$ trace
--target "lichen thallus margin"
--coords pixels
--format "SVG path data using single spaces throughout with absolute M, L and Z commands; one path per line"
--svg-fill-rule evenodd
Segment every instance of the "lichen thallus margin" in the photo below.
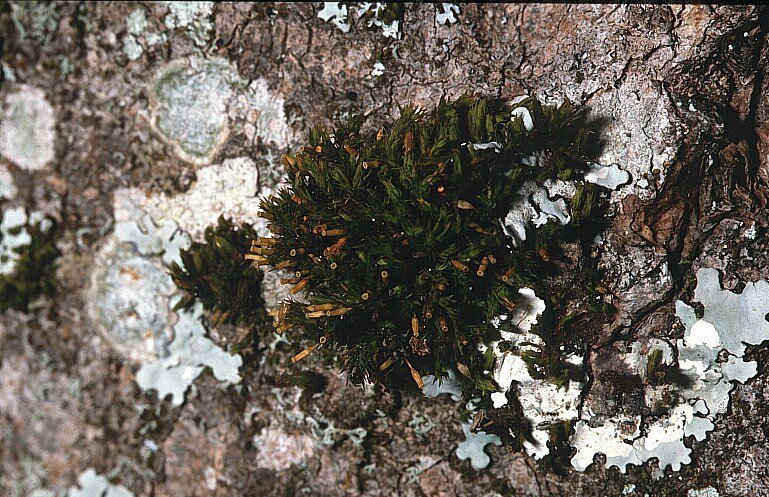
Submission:
M 545 275 L 557 272 L 561 240 L 588 240 L 586 233 L 595 233 L 602 188 L 583 181 L 593 147 L 583 114 L 568 102 L 547 106 L 528 96 L 512 103 L 468 94 L 453 101 L 442 100 L 431 113 L 414 107 L 400 108 L 400 117 L 377 130 L 364 131 L 364 117 L 356 116 L 334 132 L 315 127 L 309 133 L 309 145 L 282 159 L 288 182 L 275 194 L 261 200 L 261 216 L 267 219 L 274 237 L 256 237 L 245 257 L 256 265 L 284 271 L 283 283 L 292 285 L 290 293 L 304 295 L 304 299 L 286 298 L 274 313 L 279 334 L 297 329 L 308 346 L 292 358 L 295 363 L 318 349 L 334 349 L 352 382 L 375 381 L 391 387 L 423 387 L 423 376 L 445 377 L 452 368 L 467 378 L 465 394 L 473 396 L 498 390 L 491 376 L 495 359 L 494 350 L 481 346 L 499 339 L 499 330 L 516 331 L 516 324 L 508 318 L 521 287 L 540 288 Z M 568 226 L 551 219 L 531 227 L 525 241 L 508 237 L 500 220 L 506 216 L 525 184 L 568 181 L 577 186 L 568 200 L 571 216 Z M 557 350 L 531 356 L 558 362 L 539 371 L 567 370 Z M 595 268 L 582 264 L 586 286 L 595 279 Z M 570 316 L 562 316 L 543 321 L 564 324 Z

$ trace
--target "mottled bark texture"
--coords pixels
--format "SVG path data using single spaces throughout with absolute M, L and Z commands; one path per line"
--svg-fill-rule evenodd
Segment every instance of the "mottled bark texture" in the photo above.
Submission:
M 55 117 L 52 159 L 41 165 L 6 148 L 2 153 L 4 207 L 22 205 L 60 221 L 58 291 L 25 315 L 10 311 L 0 318 L 0 495 L 63 495 L 89 467 L 139 496 L 344 495 L 604 496 L 627 495 L 678 496 L 711 486 L 723 496 L 769 495 L 769 380 L 766 348 L 755 347 L 759 376 L 732 391 L 732 405 L 704 442 L 693 442 L 693 462 L 678 472 L 660 471 L 652 464 L 631 467 L 625 475 L 596 463 L 585 472 L 572 471 L 566 458 L 539 462 L 503 447 L 487 446 L 493 464 L 479 472 L 453 454 L 462 437 L 455 402 L 353 387 L 310 357 L 302 367 L 323 372 L 328 384 L 320 395 L 292 386 L 285 375 L 295 349 L 266 337 L 241 370 L 241 386 L 223 389 L 208 371 L 200 375 L 180 408 L 141 391 L 134 380 L 139 363 L 115 351 L 87 309 L 95 262 L 119 221 L 113 193 L 131 187 L 152 198 L 171 198 L 195 187 L 202 167 L 248 156 L 259 169 L 259 186 L 270 185 L 280 154 L 298 145 L 311 125 L 335 125 L 352 113 L 366 113 L 373 129 L 408 102 L 431 108 L 439 99 L 469 92 L 512 98 L 527 92 L 548 100 L 564 98 L 587 107 L 602 143 L 601 164 L 618 164 L 633 180 L 612 194 L 599 257 L 604 287 L 618 311 L 597 324 L 586 362 L 596 392 L 609 388 L 599 369 L 602 348 L 644 337 L 679 337 L 673 302 L 691 295 L 698 267 L 718 268 L 726 288 L 739 289 L 745 282 L 767 279 L 769 175 L 769 12 L 762 7 L 579 5 L 461 5 L 456 24 L 439 25 L 434 4 L 406 4 L 397 40 L 357 17 L 357 5 L 348 5 L 349 33 L 318 17 L 322 4 L 218 4 L 198 11 L 162 3 L 0 3 L 0 34 L 3 48 L 0 99 L 7 110 L 16 95 L 44 95 Z M 235 75 L 205 72 L 206 95 L 180 93 L 174 106 L 200 111 L 182 126 L 190 130 L 210 119 L 200 136 L 176 136 L 158 118 L 158 75 L 170 62 L 198 68 L 208 58 Z M 242 329 L 212 326 L 210 337 L 220 347 L 237 340 Z M 45 142 L 32 147 L 45 157 Z

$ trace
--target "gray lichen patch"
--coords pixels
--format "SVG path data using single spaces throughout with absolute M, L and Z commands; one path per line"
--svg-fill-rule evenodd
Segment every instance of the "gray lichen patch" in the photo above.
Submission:
M 224 61 L 215 59 L 211 60 L 196 59 L 190 62 L 181 59 L 170 63 L 159 72 L 150 87 L 152 125 L 162 138 L 172 145 L 180 158 L 196 164 L 207 164 L 217 153 L 228 137 L 229 131 L 227 108 L 237 76 L 232 67 Z
M 149 25 L 144 8 L 140 7 L 135 10 L 127 17 L 126 22 L 127 33 L 123 39 L 123 51 L 131 62 L 139 59 L 147 48 L 162 42 L 166 41 L 167 37 L 166 33 L 159 33 L 151 32 L 147 29 Z
M 163 355 L 173 333 L 171 327 L 173 318 L 168 299 L 177 289 L 160 260 L 142 256 L 131 243 L 112 240 L 99 253 L 91 279 L 91 287 L 87 296 L 89 315 L 103 335 L 115 349 L 132 359 L 141 362 L 154 359 Z
M 260 434 L 253 437 L 253 445 L 259 452 L 256 463 L 259 467 L 275 471 L 283 471 L 295 465 L 301 465 L 314 454 L 317 445 L 315 440 L 310 436 L 297 433 L 289 434 L 276 427 L 266 427 L 261 430 Z
M 41 170 L 55 157 L 56 123 L 54 110 L 47 100 L 45 94 L 42 90 L 24 84 L 16 91 L 6 96 L 0 114 L 0 155 L 26 170 Z
M 148 212 L 156 223 L 174 222 L 195 241 L 202 242 L 205 228 L 216 224 L 220 215 L 238 224 L 246 223 L 253 226 L 259 236 L 269 236 L 266 220 L 259 217 L 259 198 L 272 193 L 283 175 L 278 165 L 268 161 L 269 168 L 259 167 L 251 158 L 226 159 L 223 163 L 201 168 L 197 173 L 197 181 L 184 193 L 172 196 L 163 194 L 150 196 L 138 189 L 120 189 L 115 194 L 116 222 L 133 221 L 132 212 Z M 284 298 L 288 297 L 289 287 L 280 283 L 281 274 L 276 272 L 265 272 L 262 289 L 267 308 L 273 308 Z
M 164 19 L 164 23 L 168 29 L 184 28 L 189 36 L 197 46 L 201 47 L 205 46 L 213 29 L 213 24 L 210 18 L 213 12 L 214 2 L 172 1 L 167 1 L 163 3 L 169 8 L 169 13 Z
M 185 161 L 200 165 L 208 164 L 218 153 L 230 135 L 242 133 L 248 141 L 255 142 L 258 138 L 264 143 L 272 143 L 281 149 L 287 147 L 293 138 L 293 133 L 286 121 L 283 98 L 270 92 L 266 82 L 261 79 L 247 82 L 239 76 L 236 68 L 222 59 L 178 59 L 168 64 L 159 71 L 150 86 L 150 121 L 153 128 L 163 140 L 172 146 L 176 154 Z

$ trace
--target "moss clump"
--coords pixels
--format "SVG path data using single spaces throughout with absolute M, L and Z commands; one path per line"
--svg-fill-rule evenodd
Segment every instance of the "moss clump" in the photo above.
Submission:
M 190 308 L 198 298 L 205 308 L 213 313 L 212 319 L 216 322 L 221 322 L 250 327 L 255 327 L 267 321 L 261 290 L 262 272 L 245 261 L 243 255 L 248 249 L 256 234 L 252 227 L 245 224 L 238 227 L 222 216 L 218 219 L 218 224 L 207 228 L 204 233 L 205 243 L 194 242 L 189 249 L 181 251 L 182 267 L 174 262 L 170 268 L 170 274 L 175 283 L 186 295 L 176 304 L 176 309 Z
M 41 221 L 31 222 L 27 219 L 25 224 L 9 229 L 4 236 L 17 236 L 23 229 L 30 236 L 30 243 L 18 246 L 11 250 L 18 256 L 15 260 L 13 271 L 7 274 L 0 274 L 0 312 L 12 309 L 23 312 L 28 312 L 30 304 L 39 297 L 53 295 L 56 287 L 55 279 L 56 261 L 60 254 L 55 245 L 55 224 L 44 228 Z
M 507 319 L 519 289 L 532 284 L 550 259 L 550 243 L 560 235 L 560 225 L 552 220 L 531 231 L 533 235 L 516 244 L 505 233 L 499 219 L 505 217 L 525 182 L 542 183 L 547 180 L 580 180 L 586 168 L 586 132 L 581 125 L 580 114 L 567 103 L 557 107 L 543 106 L 531 97 L 515 105 L 525 108 L 535 126 L 511 114 L 512 106 L 496 99 L 464 96 L 455 101 L 443 101 L 429 114 L 411 107 L 404 108 L 396 121 L 372 134 L 361 131 L 362 118 L 356 117 L 332 133 L 315 127 L 309 134 L 310 145 L 283 159 L 290 183 L 260 205 L 276 237 L 256 240 L 248 258 L 293 273 L 285 282 L 293 285 L 292 292 L 306 291 L 309 305 L 291 299 L 285 302 L 278 317 L 278 330 L 299 329 L 311 346 L 294 358 L 300 359 L 318 347 L 337 349 L 353 382 L 376 378 L 392 385 L 422 384 L 421 375 L 445 376 L 451 367 L 459 371 L 479 389 L 492 392 L 496 387 L 489 377 L 494 351 L 478 352 L 478 343 L 487 343 L 495 328 L 516 332 L 516 324 Z M 571 213 L 572 227 L 590 214 L 591 195 L 580 193 L 583 183 L 578 189 L 579 208 Z

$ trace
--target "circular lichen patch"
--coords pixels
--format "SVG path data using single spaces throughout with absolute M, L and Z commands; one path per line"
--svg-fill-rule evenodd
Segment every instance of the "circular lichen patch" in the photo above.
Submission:
M 237 77 L 236 71 L 225 61 L 194 59 L 192 61 L 180 60 L 172 62 L 159 71 L 150 87 L 151 107 L 151 122 L 154 129 L 164 141 L 170 144 L 181 159 L 197 164 L 208 164 L 225 142 L 229 134 L 228 102 L 232 96 Z

